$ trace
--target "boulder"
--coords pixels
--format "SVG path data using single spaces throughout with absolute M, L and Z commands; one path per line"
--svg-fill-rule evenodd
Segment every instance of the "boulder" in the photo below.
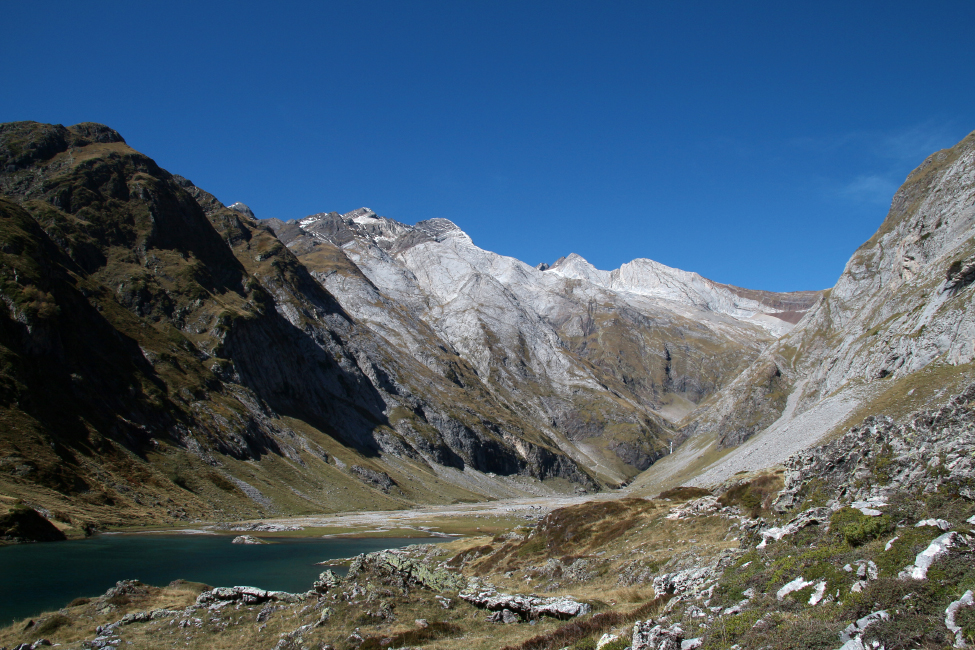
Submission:
M 495 588 L 489 584 L 472 581 L 466 590 L 459 593 L 459 597 L 477 607 L 496 612 L 507 610 L 527 620 L 547 616 L 563 620 L 587 614 L 592 608 L 586 603 L 579 602 L 568 596 L 545 598 L 533 595 L 505 594 L 497 592 Z
M 216 602 L 227 601 L 239 601 L 245 604 L 256 604 L 268 601 L 278 601 L 290 603 L 297 602 L 304 598 L 306 594 L 296 594 L 278 591 L 270 591 L 248 586 L 236 586 L 234 587 L 220 587 L 201 593 L 196 600 L 197 605 L 208 606 Z

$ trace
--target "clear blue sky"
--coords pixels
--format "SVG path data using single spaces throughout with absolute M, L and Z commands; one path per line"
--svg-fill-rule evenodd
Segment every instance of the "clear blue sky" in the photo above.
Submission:
M 116 128 L 132 146 L 227 202 L 244 201 L 262 218 L 291 219 L 322 211 L 348 211 L 364 205 L 407 224 L 435 216 L 453 219 L 482 247 L 536 264 L 576 251 L 604 270 L 643 256 L 724 282 L 774 291 L 831 287 L 852 252 L 880 226 L 897 185 L 932 151 L 955 144 L 975 127 L 975 1 L 916 2 L 695 2 L 402 0 L 394 2 L 4 2 L 0 49 L 0 121 L 101 122 Z

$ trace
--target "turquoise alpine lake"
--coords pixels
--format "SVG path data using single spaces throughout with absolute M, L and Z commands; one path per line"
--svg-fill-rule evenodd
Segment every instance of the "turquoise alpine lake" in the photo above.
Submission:
M 254 545 L 232 544 L 233 536 L 205 534 L 181 535 L 120 534 L 96 536 L 85 540 L 11 545 L 0 547 L 0 625 L 7 626 L 13 621 L 63 607 L 77 597 L 98 597 L 120 580 L 136 579 L 150 585 L 163 586 L 178 578 L 214 586 L 248 585 L 270 590 L 301 592 L 309 590 L 320 572 L 326 568 L 315 563 L 406 545 L 444 541 L 436 538 L 273 538 L 274 543 Z

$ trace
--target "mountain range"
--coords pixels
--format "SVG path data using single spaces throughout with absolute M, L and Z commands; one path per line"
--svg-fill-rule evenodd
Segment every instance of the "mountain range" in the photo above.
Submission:
M 896 415 L 937 403 L 971 378 L 975 353 L 971 294 L 975 271 L 975 135 L 931 156 L 909 176 L 876 234 L 855 252 L 835 287 L 822 292 L 773 293 L 726 285 L 643 258 L 603 272 L 576 254 L 537 267 L 481 249 L 452 221 L 439 215 L 410 226 L 363 208 L 346 213 L 326 212 L 290 220 L 259 220 L 242 202 L 227 206 L 189 180 L 161 169 L 109 127 L 85 122 L 71 127 L 17 121 L 0 126 L 0 496 L 26 503 L 68 532 L 133 521 L 213 520 L 595 491 L 624 486 L 649 491 L 681 483 L 715 484 L 741 471 L 768 467 L 881 411 Z

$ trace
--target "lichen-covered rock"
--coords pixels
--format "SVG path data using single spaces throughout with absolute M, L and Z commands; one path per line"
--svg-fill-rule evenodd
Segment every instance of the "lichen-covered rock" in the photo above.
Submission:
M 406 553 L 396 550 L 386 550 L 357 556 L 351 562 L 346 581 L 354 581 L 364 574 L 372 574 L 385 583 L 405 589 L 412 586 L 418 586 L 437 592 L 451 591 L 461 589 L 466 581 L 459 575 L 441 567 L 433 567 L 410 557 Z
M 660 575 L 652 581 L 655 593 L 659 595 L 668 594 L 680 595 L 688 592 L 692 594 L 704 591 L 717 578 L 713 567 L 703 566 Z
M 326 571 L 321 572 L 318 579 L 313 584 L 314 591 L 323 594 L 328 592 L 338 586 L 341 582 L 341 577 L 329 569 L 324 570 Z
M 826 508 L 812 508 L 801 513 L 783 527 L 773 527 L 761 531 L 762 541 L 759 545 L 759 548 L 764 548 L 769 541 L 779 540 L 788 535 L 794 534 L 803 528 L 810 525 L 816 525 L 828 521 L 831 512 Z

